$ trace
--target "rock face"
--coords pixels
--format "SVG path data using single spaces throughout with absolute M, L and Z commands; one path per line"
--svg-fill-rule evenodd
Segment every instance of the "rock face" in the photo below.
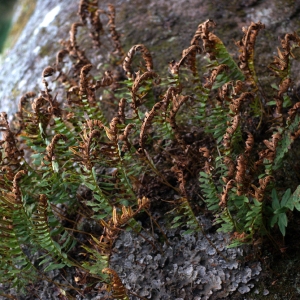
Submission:
M 0 111 L 7 111 L 11 114 L 17 110 L 18 99 L 25 93 L 33 90 L 38 91 L 41 86 L 37 85 L 41 83 L 41 73 L 44 68 L 55 61 L 55 56 L 60 47 L 58 40 L 68 38 L 68 26 L 76 20 L 77 3 L 71 0 L 63 1 L 54 0 L 49 1 L 37 0 L 36 9 L 32 15 L 14 47 L 9 50 L 1 64 L 0 79 L 0 96 L 1 98 Z
M 225 299 L 236 290 L 241 294 L 247 294 L 255 285 L 255 281 L 261 272 L 261 266 L 259 262 L 252 262 L 245 265 L 239 259 L 246 255 L 241 247 L 228 249 L 229 236 L 222 233 L 212 233 L 205 236 L 201 233 L 195 235 L 183 234 L 184 230 L 167 229 L 161 224 L 168 237 L 169 244 L 163 243 L 161 251 L 154 250 L 149 240 L 159 247 L 156 241 L 160 238 L 156 233 L 154 239 L 147 231 L 142 231 L 140 236 L 128 231 L 121 234 L 115 245 L 114 253 L 111 258 L 111 267 L 117 272 L 128 290 L 148 299 L 159 300 L 188 299 L 201 300 Z M 203 217 L 200 222 L 205 225 L 205 230 L 209 230 L 211 222 Z M 137 297 L 132 297 L 131 300 L 137 300 Z
M 166 72 L 169 60 L 179 58 L 182 50 L 187 47 L 199 23 L 203 22 L 208 18 L 214 20 L 217 24 L 215 32 L 233 54 L 237 57 L 237 48 L 233 42 L 242 38 L 241 28 L 253 22 L 262 21 L 267 28 L 258 35 L 256 52 L 257 70 L 262 84 L 268 81 L 269 72 L 266 67 L 271 60 L 270 54 L 275 53 L 278 45 L 278 37 L 287 32 L 300 31 L 300 2 L 279 0 L 273 1 L 235 1 L 213 0 L 184 0 L 175 1 L 147 0 L 128 1 L 124 0 L 113 0 L 111 1 L 101 1 L 101 8 L 106 9 L 108 3 L 114 4 L 117 12 L 116 21 L 117 29 L 121 34 L 121 40 L 126 52 L 134 44 L 143 43 L 149 48 L 153 55 L 155 71 Z M 70 24 L 78 20 L 77 13 L 77 1 L 67 0 L 62 1 L 54 0 L 37 0 L 36 7 L 17 43 L 8 52 L 2 61 L 0 71 L 0 111 L 16 112 L 18 99 L 26 92 L 34 89 L 37 93 L 41 86 L 40 74 L 45 67 L 55 62 L 55 55 L 60 48 L 59 40 L 68 38 Z M 99 59 L 104 57 L 108 49 L 104 49 L 97 53 Z M 89 50 L 88 42 L 84 49 Z M 101 66 L 101 59 L 98 60 Z

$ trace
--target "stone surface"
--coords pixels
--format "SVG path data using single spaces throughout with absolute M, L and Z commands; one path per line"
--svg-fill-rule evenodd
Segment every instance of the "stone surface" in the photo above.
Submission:
M 215 31 L 234 56 L 238 56 L 237 48 L 233 42 L 242 38 L 241 28 L 248 25 L 252 22 L 262 21 L 266 25 L 266 29 L 259 34 L 255 56 L 258 74 L 262 84 L 268 83 L 269 72 L 266 67 L 271 59 L 270 54 L 277 52 L 276 48 L 279 44 L 278 37 L 287 32 L 300 31 L 300 1 L 271 0 L 267 1 L 239 1 L 211 0 L 183 0 L 173 1 L 151 0 L 112 0 L 100 2 L 100 9 L 106 9 L 108 3 L 115 4 L 117 13 L 116 20 L 117 29 L 121 34 L 121 41 L 127 52 L 133 44 L 143 43 L 147 46 L 153 55 L 155 70 L 161 73 L 167 71 L 169 61 L 180 57 L 183 49 L 188 47 L 190 41 L 198 25 L 208 19 L 213 19 L 217 24 Z M 60 47 L 59 41 L 68 38 L 69 30 L 71 23 L 78 21 L 77 10 L 78 1 L 66 0 L 62 1 L 56 0 L 37 0 L 36 8 L 19 39 L 15 45 L 7 52 L 0 65 L 0 111 L 7 111 L 11 114 L 16 111 L 19 98 L 26 92 L 32 90 L 38 92 L 41 87 L 41 82 L 40 78 L 43 68 L 55 62 L 55 56 Z M 110 49 L 104 47 L 94 58 L 98 59 L 100 71 L 104 59 Z M 91 45 L 87 43 L 84 48 L 89 51 Z M 294 84 L 298 83 L 299 78 L 297 77 Z

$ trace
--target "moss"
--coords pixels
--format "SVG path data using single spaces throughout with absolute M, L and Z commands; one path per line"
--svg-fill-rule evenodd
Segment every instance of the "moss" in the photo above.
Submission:
M 21 8 L 17 19 L 14 23 L 9 32 L 8 37 L 4 45 L 4 49 L 13 47 L 14 43 L 15 44 L 27 23 L 30 17 L 34 11 L 36 4 L 36 0 L 18 0 L 16 7 Z

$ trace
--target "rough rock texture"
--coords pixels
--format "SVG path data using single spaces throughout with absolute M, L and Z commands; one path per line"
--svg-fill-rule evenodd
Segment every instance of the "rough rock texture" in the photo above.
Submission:
M 0 111 L 9 111 L 9 113 L 15 112 L 17 108 L 17 104 L 19 99 L 25 92 L 34 90 L 37 91 L 42 87 L 40 78 L 42 70 L 50 64 L 54 63 L 56 52 L 60 50 L 59 39 L 64 39 L 68 37 L 68 26 L 77 19 L 76 13 L 77 9 L 77 1 L 65 0 L 62 2 L 57 0 L 53 1 L 49 1 L 37 0 L 36 9 L 32 15 L 14 47 L 8 51 L 1 64 L 0 74 L 0 96 L 1 100 Z
M 183 234 L 184 230 L 167 229 L 162 224 L 162 228 L 166 233 L 169 243 L 158 244 L 159 237 L 156 233 L 153 239 L 148 232 L 143 231 L 138 235 L 127 232 L 122 233 L 115 245 L 114 253 L 111 258 L 111 268 L 118 272 L 125 286 L 131 291 L 147 299 L 160 300 L 186 299 L 193 300 L 222 299 L 228 297 L 232 292 L 237 291 L 241 294 L 248 293 L 255 284 L 255 280 L 261 272 L 261 266 L 259 262 L 252 262 L 248 264 L 241 263 L 244 252 L 247 248 L 225 248 L 229 243 L 228 235 L 220 233 L 212 233 L 205 236 L 201 233 L 194 235 Z M 211 225 L 209 220 L 202 218 L 201 222 L 208 231 Z M 149 240 L 155 244 L 158 249 L 154 249 Z M 131 300 L 137 300 L 137 297 L 132 297 Z M 143 237 L 147 238 L 147 242 Z M 214 248 L 210 243 L 214 244 Z
M 300 1 L 271 0 L 267 1 L 241 1 L 209 0 L 180 0 L 176 1 L 146 0 L 127 1 L 123 0 L 100 1 L 100 7 L 105 9 L 108 3 L 115 4 L 117 13 L 116 20 L 117 29 L 122 35 L 121 40 L 126 51 L 134 44 L 143 43 L 148 47 L 153 55 L 155 69 L 160 72 L 167 71 L 168 63 L 171 59 L 180 57 L 182 50 L 188 46 L 198 24 L 209 18 L 214 20 L 217 24 L 215 32 L 234 55 L 238 55 L 234 42 L 242 38 L 241 28 L 248 25 L 252 22 L 262 21 L 266 25 L 266 29 L 261 32 L 257 40 L 256 57 L 258 72 L 262 84 L 268 81 L 269 73 L 266 67 L 271 60 L 270 53 L 276 53 L 276 47 L 280 45 L 277 38 L 287 32 L 300 31 Z M 68 35 L 70 24 L 78 20 L 76 13 L 78 1 L 66 0 L 62 1 L 56 0 L 37 0 L 36 8 L 19 39 L 12 49 L 7 53 L 0 66 L 0 111 L 16 112 L 17 102 L 21 95 L 30 90 L 38 91 L 40 82 L 39 78 L 44 67 L 55 62 L 55 53 L 60 49 L 59 40 L 66 39 Z M 101 58 L 105 57 L 108 49 L 104 47 L 102 51 L 92 56 L 99 59 L 99 67 L 101 70 Z M 85 49 L 89 50 L 92 46 L 87 43 Z M 298 84 L 299 74 L 294 84 Z

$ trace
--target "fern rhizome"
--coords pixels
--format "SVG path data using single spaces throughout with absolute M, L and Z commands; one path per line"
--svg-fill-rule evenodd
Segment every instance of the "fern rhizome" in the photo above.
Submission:
M 171 226 L 183 228 L 187 234 L 205 230 L 199 222 L 199 215 L 209 211 L 214 217 L 216 230 L 232 233 L 232 246 L 255 242 L 279 229 L 284 237 L 288 221 L 287 213 L 295 208 L 300 211 L 299 186 L 299 174 L 293 158 L 299 146 L 297 139 L 300 134 L 300 103 L 289 93 L 293 86 L 290 71 L 294 48 L 300 46 L 300 39 L 296 33 L 284 35 L 277 56 L 269 63 L 270 74 L 274 76 L 273 95 L 267 95 L 260 85 L 254 68 L 254 48 L 257 36 L 264 27 L 263 23 L 253 23 L 247 28 L 243 28 L 244 35 L 237 45 L 240 53 L 238 63 L 230 56 L 221 40 L 211 30 L 216 24 L 210 19 L 199 25 L 189 45 L 178 60 L 170 62 L 168 75 L 158 74 L 153 64 L 151 52 L 146 45 L 138 44 L 125 52 L 115 25 L 115 8 L 110 4 L 106 10 L 97 9 L 97 1 L 80 0 L 79 9 L 80 22 L 72 24 L 69 40 L 64 42 L 62 50 L 57 53 L 55 65 L 46 67 L 42 72 L 43 90 L 38 93 L 29 92 L 20 98 L 18 112 L 10 125 L 6 113 L 0 115 L 2 138 L 1 142 L 0 249 L 1 264 L 0 281 L 24 292 L 37 278 L 52 281 L 47 275 L 50 270 L 76 268 L 75 285 L 57 285 L 63 295 L 78 293 L 83 295 L 95 289 L 107 289 L 115 299 L 129 299 L 129 294 L 115 271 L 109 268 L 109 262 L 115 240 L 122 230 L 129 229 L 139 232 L 141 225 L 154 224 L 167 244 L 167 239 L 152 214 L 157 209 L 167 212 L 165 221 Z M 101 47 L 105 34 L 102 22 L 108 22 L 109 35 L 105 37 L 111 42 L 112 50 L 107 63 L 99 69 L 93 66 L 77 39 L 78 30 L 88 30 L 95 48 Z M 60 100 L 51 87 L 53 80 L 64 87 L 65 93 Z M 143 223 L 136 221 L 142 216 Z

